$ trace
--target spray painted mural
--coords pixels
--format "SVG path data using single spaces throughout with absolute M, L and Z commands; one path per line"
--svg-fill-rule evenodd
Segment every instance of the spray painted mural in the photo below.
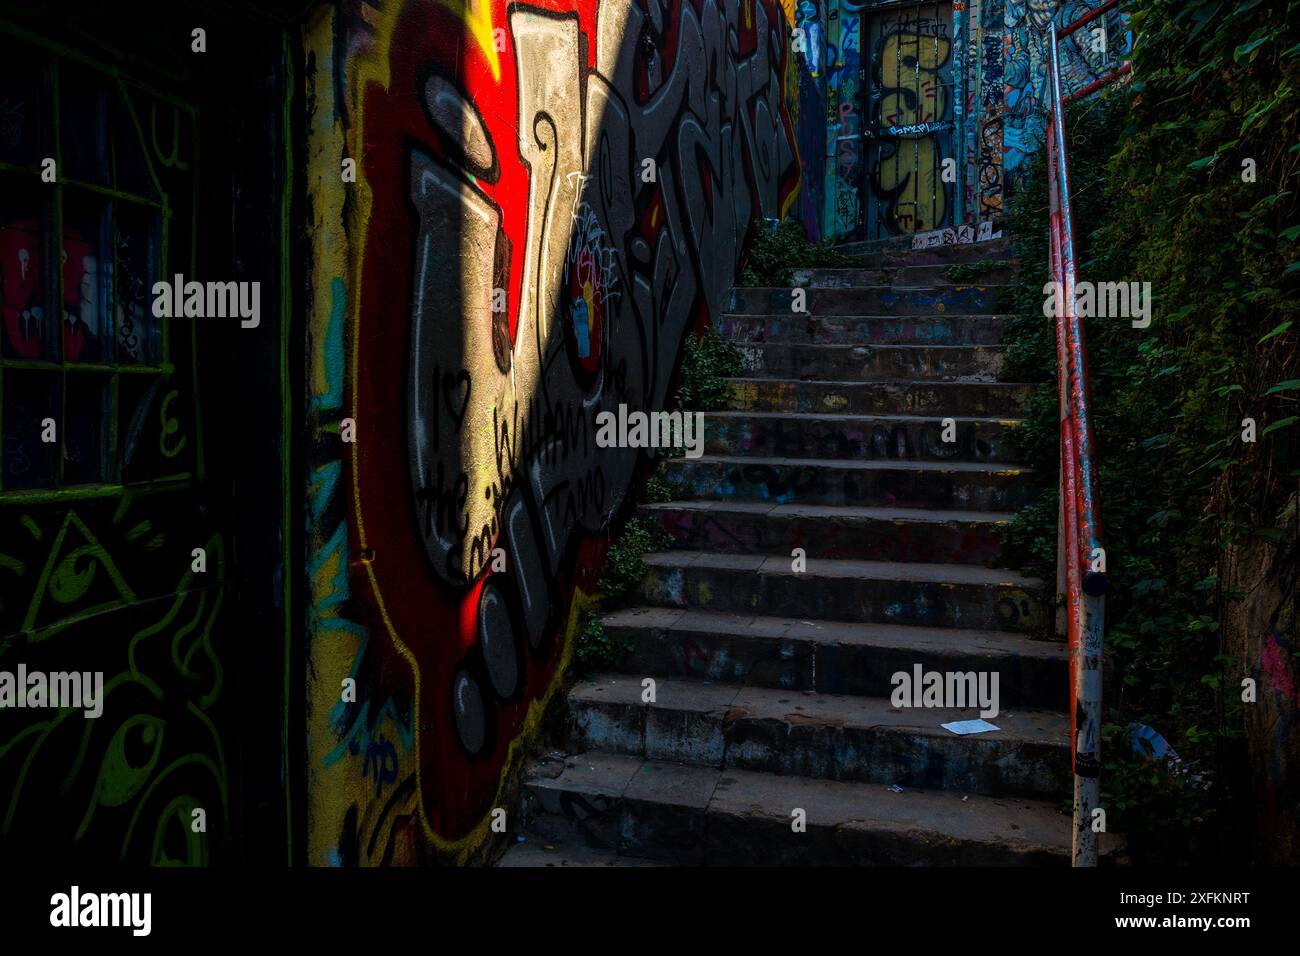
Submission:
M 955 157 L 952 13 L 948 3 L 879 12 L 869 18 L 870 84 L 867 111 L 870 135 L 867 147 L 867 177 L 870 192 L 866 210 L 866 238 L 874 239 L 935 229 L 951 223 L 952 205 L 951 186 L 941 178 L 945 160 Z
M 143 865 L 202 865 L 227 859 L 232 840 L 228 516 L 207 481 L 196 364 L 202 334 L 177 321 L 166 328 L 143 307 L 145 291 L 169 266 L 190 270 L 193 244 L 190 209 L 197 163 L 197 118 L 193 108 L 145 93 L 132 82 L 107 83 L 96 75 L 67 74 L 57 91 L 91 130 L 111 131 L 117 162 L 110 170 L 99 164 L 96 139 L 64 140 L 60 160 L 80 179 L 116 189 L 114 205 L 71 184 L 59 184 L 59 211 L 28 197 L 41 195 L 37 173 L 6 173 L 0 184 L 0 506 L 0 857 Z M 0 138 L 0 155 L 35 170 L 34 134 L 55 90 L 37 80 L 66 64 L 5 37 L 6 55 L 32 64 L 28 82 L 8 89 L 9 124 Z M 62 236 L 62 302 L 47 279 L 51 234 Z M 129 113 L 145 118 L 138 128 L 113 120 Z M 36 209 L 13 220 L 3 213 L 30 203 Z M 164 218 L 173 220 L 169 238 L 159 239 Z
M 796 216 L 804 223 L 810 241 L 822 240 L 821 219 L 824 205 L 827 129 L 823 105 L 826 98 L 826 27 L 825 0 L 781 0 L 787 19 L 795 26 L 787 75 L 786 103 L 795 132 L 801 171 Z
M 1003 26 L 1004 9 L 1003 0 L 983 0 L 979 13 L 979 27 L 973 34 L 977 40 L 979 79 L 979 105 L 978 116 L 978 146 L 975 152 L 975 178 L 976 200 L 966 207 L 973 210 L 975 222 L 985 222 L 1000 217 L 1003 206 L 1004 131 L 1003 107 L 1004 101 Z
M 827 150 L 823 226 L 826 234 L 842 238 L 858 238 L 863 228 L 864 202 L 861 194 L 863 182 L 861 149 L 862 111 L 865 77 L 861 54 L 860 34 L 862 4 L 854 4 L 849 0 L 832 0 L 827 16 L 826 62 L 827 66 L 826 99 Z
M 1075 21 L 1104 0 L 1005 0 L 1005 21 L 1003 138 L 1006 191 L 1011 193 L 1025 161 L 1043 146 L 1045 131 L 1044 112 L 1047 107 L 1048 32 L 1052 24 L 1065 25 Z M 1068 37 L 1061 48 L 1062 85 L 1066 94 L 1114 70 L 1127 56 L 1133 44 L 1124 13 L 1114 9 L 1084 29 Z M 1094 30 L 1105 33 L 1102 41 Z
M 310 339 L 311 425 L 315 438 L 310 489 L 309 840 L 311 863 L 402 863 L 436 856 L 464 860 L 483 842 L 523 740 L 534 730 L 564 668 L 610 528 L 641 461 L 636 451 L 595 447 L 595 416 L 605 410 L 663 408 L 684 335 L 721 309 L 752 217 L 782 218 L 796 200 L 800 167 L 785 97 L 790 27 L 770 0 L 547 0 L 533 5 L 453 0 L 323 12 L 306 29 L 310 178 L 315 244 Z
M 827 140 L 824 197 L 821 208 L 823 234 L 842 240 L 875 239 L 926 232 L 965 222 L 975 235 L 976 224 L 1000 216 L 1002 188 L 1002 0 L 961 0 L 922 4 L 879 4 L 849 0 L 826 0 Z M 944 160 L 956 160 L 944 179 Z

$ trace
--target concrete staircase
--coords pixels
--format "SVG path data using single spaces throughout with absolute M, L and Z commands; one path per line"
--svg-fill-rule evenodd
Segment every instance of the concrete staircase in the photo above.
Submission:
M 1048 610 L 1039 582 L 987 566 L 999 551 L 993 530 L 1029 500 L 1025 469 L 1016 467 L 1007 440 L 1027 390 L 998 382 L 1004 268 L 981 275 L 979 285 L 960 285 L 946 276 L 949 265 L 1009 254 L 1004 241 L 915 253 L 887 249 L 863 253 L 857 268 L 805 270 L 807 314 L 793 314 L 790 289 L 737 289 L 717 330 L 742 347 L 749 372 L 732 383 L 732 408 L 707 415 L 705 457 L 673 460 L 668 469 L 682 500 L 642 507 L 672 535 L 672 549 L 651 555 L 636 605 L 605 617 L 605 628 L 633 648 L 616 669 L 578 682 L 568 696 L 573 723 L 570 753 L 550 755 L 532 767 L 524 787 L 523 840 L 505 856 L 506 865 L 697 864 L 1067 864 L 1071 826 L 1060 806 L 1069 789 L 1067 660 L 1062 644 L 1042 639 Z M 892 673 L 924 671 L 997 671 L 1000 683 L 999 731 L 959 737 L 939 725 L 978 716 L 977 710 L 895 709 L 890 702 Z M 944 417 L 956 419 L 956 442 L 940 440 Z M 641 700 L 646 677 L 655 678 L 655 703 Z M 806 551 L 806 570 L 791 570 L 795 548 Z M 791 828 L 796 808 L 806 812 L 806 833 Z

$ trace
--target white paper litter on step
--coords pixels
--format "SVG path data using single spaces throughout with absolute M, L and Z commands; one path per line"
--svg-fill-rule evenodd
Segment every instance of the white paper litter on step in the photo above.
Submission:
M 973 719 L 971 720 L 957 721 L 941 724 L 943 728 L 959 735 L 965 735 L 1000 730 L 1000 728 L 982 719 Z

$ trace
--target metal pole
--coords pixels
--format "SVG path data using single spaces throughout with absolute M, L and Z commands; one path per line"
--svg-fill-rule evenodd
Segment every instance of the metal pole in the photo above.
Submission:
M 1063 300 L 1063 318 L 1058 321 L 1058 374 L 1068 402 L 1068 415 L 1062 423 L 1062 495 L 1066 520 L 1066 585 L 1069 596 L 1067 620 L 1070 635 L 1072 746 L 1074 781 L 1073 863 L 1077 866 L 1097 865 L 1097 834 L 1093 829 L 1093 813 L 1099 806 L 1101 690 L 1101 656 L 1104 619 L 1104 593 L 1107 583 L 1096 508 L 1086 362 L 1081 325 L 1074 311 L 1075 267 L 1069 173 L 1064 134 L 1057 31 L 1049 33 L 1052 111 L 1049 152 L 1052 188 L 1053 266 Z

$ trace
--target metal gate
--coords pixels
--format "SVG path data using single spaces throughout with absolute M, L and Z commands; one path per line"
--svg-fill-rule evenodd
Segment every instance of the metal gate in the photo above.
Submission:
M 953 183 L 944 181 L 945 159 L 950 180 L 955 179 L 953 49 L 951 2 L 915 4 L 885 11 L 865 12 L 861 35 L 867 39 L 867 96 L 864 131 L 865 227 L 867 240 L 911 234 L 952 225 L 955 190 Z

